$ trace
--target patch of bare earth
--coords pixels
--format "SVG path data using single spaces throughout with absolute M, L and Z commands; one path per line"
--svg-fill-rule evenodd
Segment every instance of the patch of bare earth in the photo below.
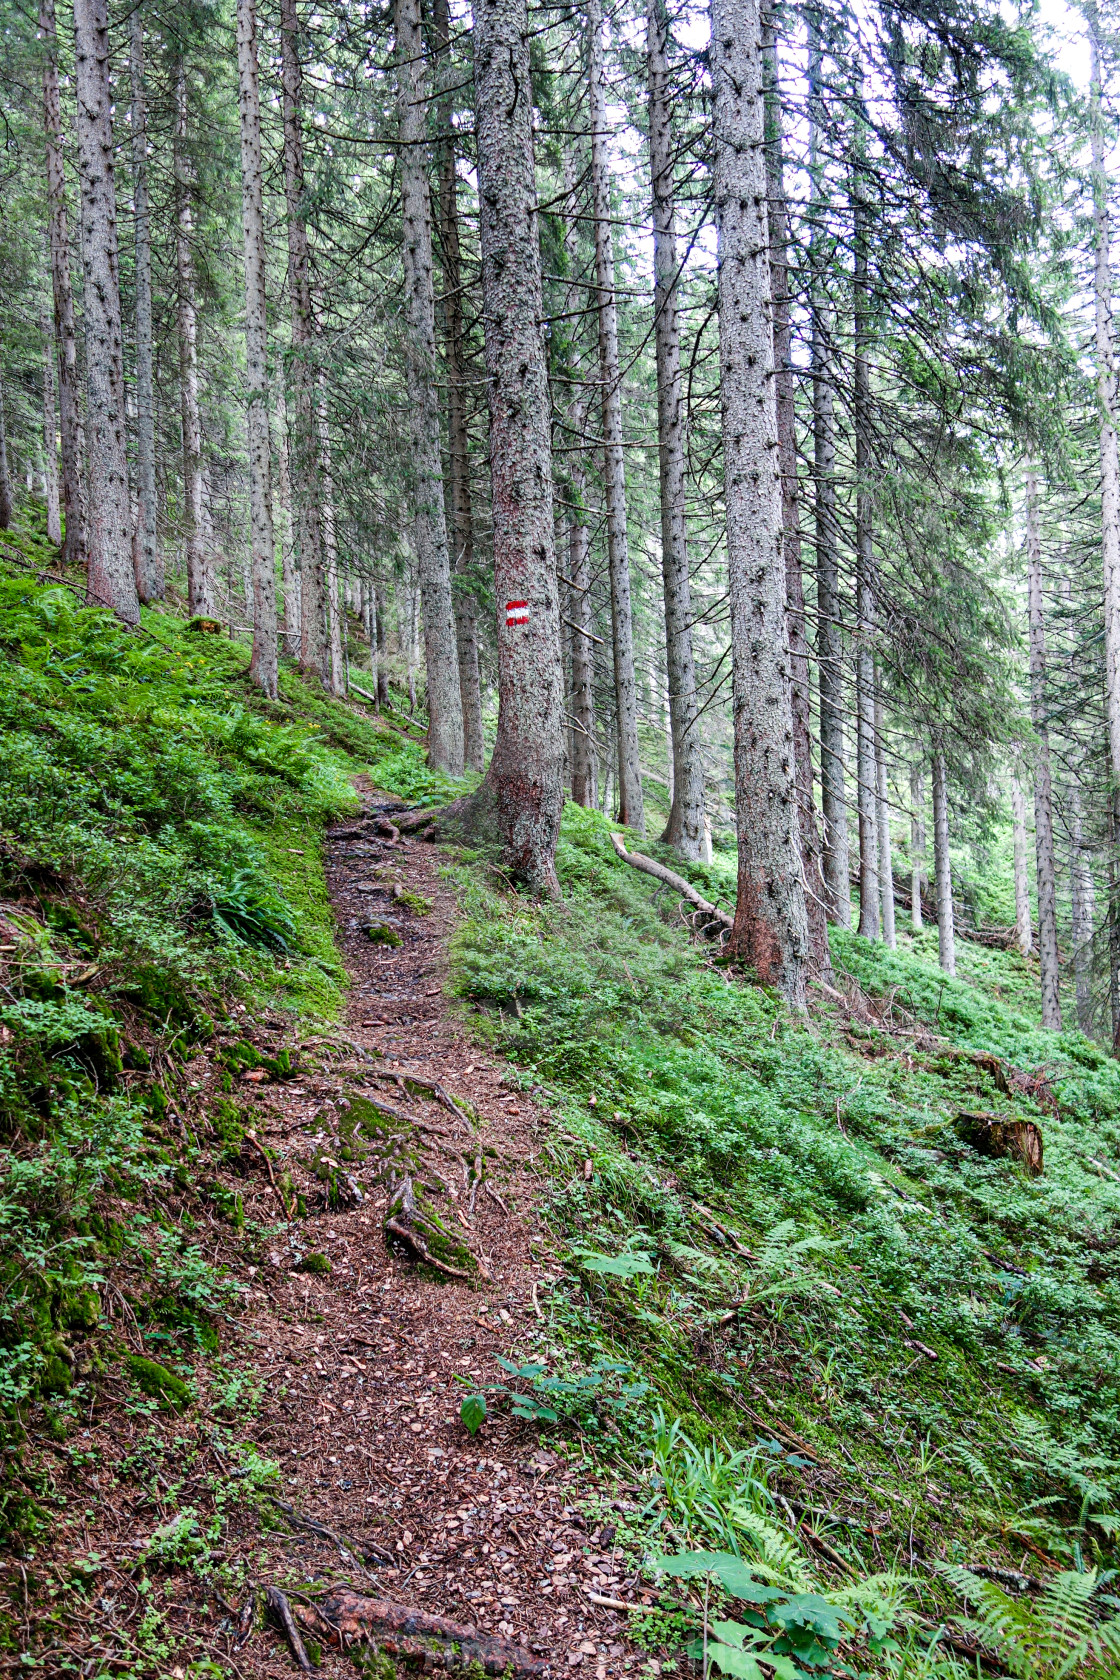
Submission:
M 579 1509 L 593 1494 L 618 1495 L 586 1463 L 540 1450 L 536 1429 L 496 1407 L 473 1439 L 459 1420 L 463 1394 L 507 1379 L 497 1360 L 519 1354 L 538 1325 L 552 1274 L 536 1211 L 542 1184 L 533 1168 L 543 1117 L 499 1063 L 472 1044 L 444 997 L 456 903 L 434 846 L 395 833 L 387 803 L 367 794 L 367 811 L 327 836 L 328 879 L 351 985 L 348 1020 L 334 1041 L 304 1047 L 303 1073 L 273 1082 L 248 1073 L 235 1095 L 254 1115 L 237 1167 L 246 1220 L 274 1230 L 252 1266 L 237 1258 L 230 1268 L 249 1290 L 222 1354 L 227 1369 L 255 1376 L 260 1400 L 248 1405 L 214 1381 L 194 1412 L 136 1417 L 124 1382 L 102 1384 L 81 1438 L 70 1440 L 52 1470 L 70 1508 L 33 1564 L 24 1631 L 51 1673 L 48 1591 L 72 1580 L 75 1555 L 97 1556 L 85 1590 L 89 1624 L 75 1625 L 73 1599 L 57 1624 L 57 1669 L 87 1675 L 127 1671 L 124 1653 L 154 1603 L 176 1648 L 156 1670 L 173 1677 L 204 1657 L 236 1676 L 292 1674 L 297 1660 L 275 1601 L 263 1627 L 257 1613 L 267 1587 L 282 1589 L 295 1627 L 326 1675 L 351 1674 L 359 1643 L 336 1633 L 315 1609 L 343 1582 L 360 1594 L 469 1626 L 524 1674 L 578 1670 L 602 1680 L 636 1666 L 622 1613 L 590 1598 L 630 1600 L 638 1591 L 609 1522 L 587 1525 Z M 282 1467 L 271 1500 L 230 1510 L 223 1551 L 197 1567 L 137 1567 L 156 1529 L 189 1505 L 207 1522 L 216 1484 L 241 1472 L 226 1456 L 211 1419 Z M 417 1220 L 403 1223 L 445 1270 L 423 1262 L 414 1243 L 387 1238 L 383 1224 L 406 1179 L 419 1197 Z M 195 1091 L 183 1119 L 199 1129 L 222 1072 L 201 1056 L 187 1071 Z M 244 1037 L 271 1056 L 291 1037 L 284 1022 L 243 1020 Z M 428 1671 L 435 1659 L 405 1629 L 382 1639 L 383 1648 Z M 231 1259 L 229 1237 L 213 1218 L 198 1240 L 211 1258 Z M 221 1564 L 253 1582 L 254 1592 L 223 1588 Z M 369 938 L 370 923 L 392 932 L 399 945 Z

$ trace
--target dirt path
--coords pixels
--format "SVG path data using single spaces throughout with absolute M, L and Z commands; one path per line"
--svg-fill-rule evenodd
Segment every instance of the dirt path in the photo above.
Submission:
M 283 1464 L 282 1498 L 303 1518 L 333 1531 L 341 1544 L 306 1530 L 257 1550 L 254 1568 L 262 1582 L 281 1581 L 295 1563 L 310 1594 L 339 1579 L 379 1596 L 468 1623 L 549 1661 L 553 1673 L 579 1667 L 603 1680 L 634 1666 L 622 1616 L 586 1596 L 632 1596 L 610 1523 L 586 1525 L 577 1507 L 600 1490 L 587 1471 L 539 1449 L 534 1428 L 495 1411 L 472 1440 L 459 1418 L 463 1375 L 481 1387 L 505 1378 L 497 1358 L 521 1352 L 538 1328 L 550 1271 L 534 1209 L 542 1188 L 531 1163 L 540 1143 L 541 1115 L 507 1080 L 508 1069 L 472 1046 L 447 1007 L 448 943 L 457 910 L 436 849 L 419 840 L 395 839 L 372 803 L 369 815 L 328 835 L 328 880 L 352 985 L 343 1060 L 317 1076 L 260 1088 L 258 1135 L 311 1207 L 334 1184 L 343 1204 L 292 1223 L 288 1251 L 276 1242 L 251 1280 L 255 1310 L 241 1322 L 246 1344 L 266 1382 L 255 1433 L 264 1452 Z M 403 1244 L 389 1246 L 382 1227 L 394 1188 L 406 1169 L 447 1231 L 473 1255 L 481 1273 L 470 1283 L 423 1273 Z M 240 1647 L 232 1627 L 225 1643 L 242 1674 L 291 1673 L 292 1660 L 278 1632 L 255 1635 Z M 371 1139 L 353 1124 L 363 1095 L 410 1115 L 413 1126 L 365 1126 Z M 478 1116 L 472 1126 L 410 1080 L 435 1083 Z M 259 1217 L 276 1219 L 276 1192 L 258 1174 Z M 350 1659 L 323 1651 L 323 1674 L 354 1673 Z M 374 943 L 363 929 L 372 922 L 391 928 L 401 944 Z M 307 1269 L 309 1253 L 329 1258 L 330 1275 Z M 428 915 L 400 893 L 430 902 Z

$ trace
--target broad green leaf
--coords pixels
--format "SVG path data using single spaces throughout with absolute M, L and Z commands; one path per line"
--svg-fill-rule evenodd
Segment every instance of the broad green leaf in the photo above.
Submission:
M 641 1274 L 654 1275 L 655 1269 L 646 1256 L 639 1254 L 625 1254 L 617 1256 L 610 1256 L 590 1251 L 577 1251 L 577 1259 L 582 1268 L 593 1273 L 629 1278 Z
M 485 1399 L 483 1395 L 475 1393 L 465 1396 L 460 1406 L 460 1419 L 472 1437 L 478 1432 L 487 1416 L 487 1409 Z
M 727 1552 L 691 1552 L 670 1556 L 658 1556 L 651 1559 L 652 1568 L 678 1578 L 688 1579 L 709 1573 L 715 1575 L 728 1593 L 749 1603 L 762 1604 L 787 1597 L 779 1590 L 756 1581 L 742 1558 Z

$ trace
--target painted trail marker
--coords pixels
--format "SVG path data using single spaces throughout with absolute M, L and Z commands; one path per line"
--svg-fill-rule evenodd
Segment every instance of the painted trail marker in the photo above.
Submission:
M 529 623 L 529 604 L 525 601 L 507 601 L 506 606 L 506 623 L 507 627 Z

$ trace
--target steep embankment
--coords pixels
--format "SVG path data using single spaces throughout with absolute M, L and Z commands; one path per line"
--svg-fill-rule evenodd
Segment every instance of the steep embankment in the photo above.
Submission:
M 850 937 L 835 944 L 851 999 L 798 1024 L 690 940 L 671 901 L 615 857 L 604 818 L 569 808 L 558 859 L 564 903 L 532 905 L 479 857 L 435 849 L 361 820 L 362 787 L 437 800 L 415 742 L 285 676 L 282 706 L 270 708 L 246 684 L 245 651 L 154 617 L 137 637 L 23 576 L 0 583 L 5 753 L 0 775 L 4 870 L 2 1279 L 9 1651 L 91 1673 L 290 1669 L 280 1632 L 255 1630 L 262 1585 L 286 1590 L 294 1615 L 338 1582 L 480 1625 L 523 1667 L 550 1658 L 614 1673 L 649 1651 L 679 1661 L 709 1589 L 724 1609 L 755 1595 L 734 1636 L 808 1670 L 833 1652 L 896 1675 L 930 1673 L 923 1643 L 955 1601 L 941 1564 L 973 1564 L 1009 1584 L 1110 1558 L 1116 1469 L 1120 1083 L 1115 1065 L 1081 1038 L 1039 1032 L 1017 958 L 986 954 L 973 982 L 945 982 L 919 945 L 894 957 Z M 961 1114 L 1034 1121 L 1045 1137 L 1044 1175 L 977 1152 Z M 743 1555 L 753 1574 L 672 1591 L 651 1569 L 656 1553 L 707 1546 Z

